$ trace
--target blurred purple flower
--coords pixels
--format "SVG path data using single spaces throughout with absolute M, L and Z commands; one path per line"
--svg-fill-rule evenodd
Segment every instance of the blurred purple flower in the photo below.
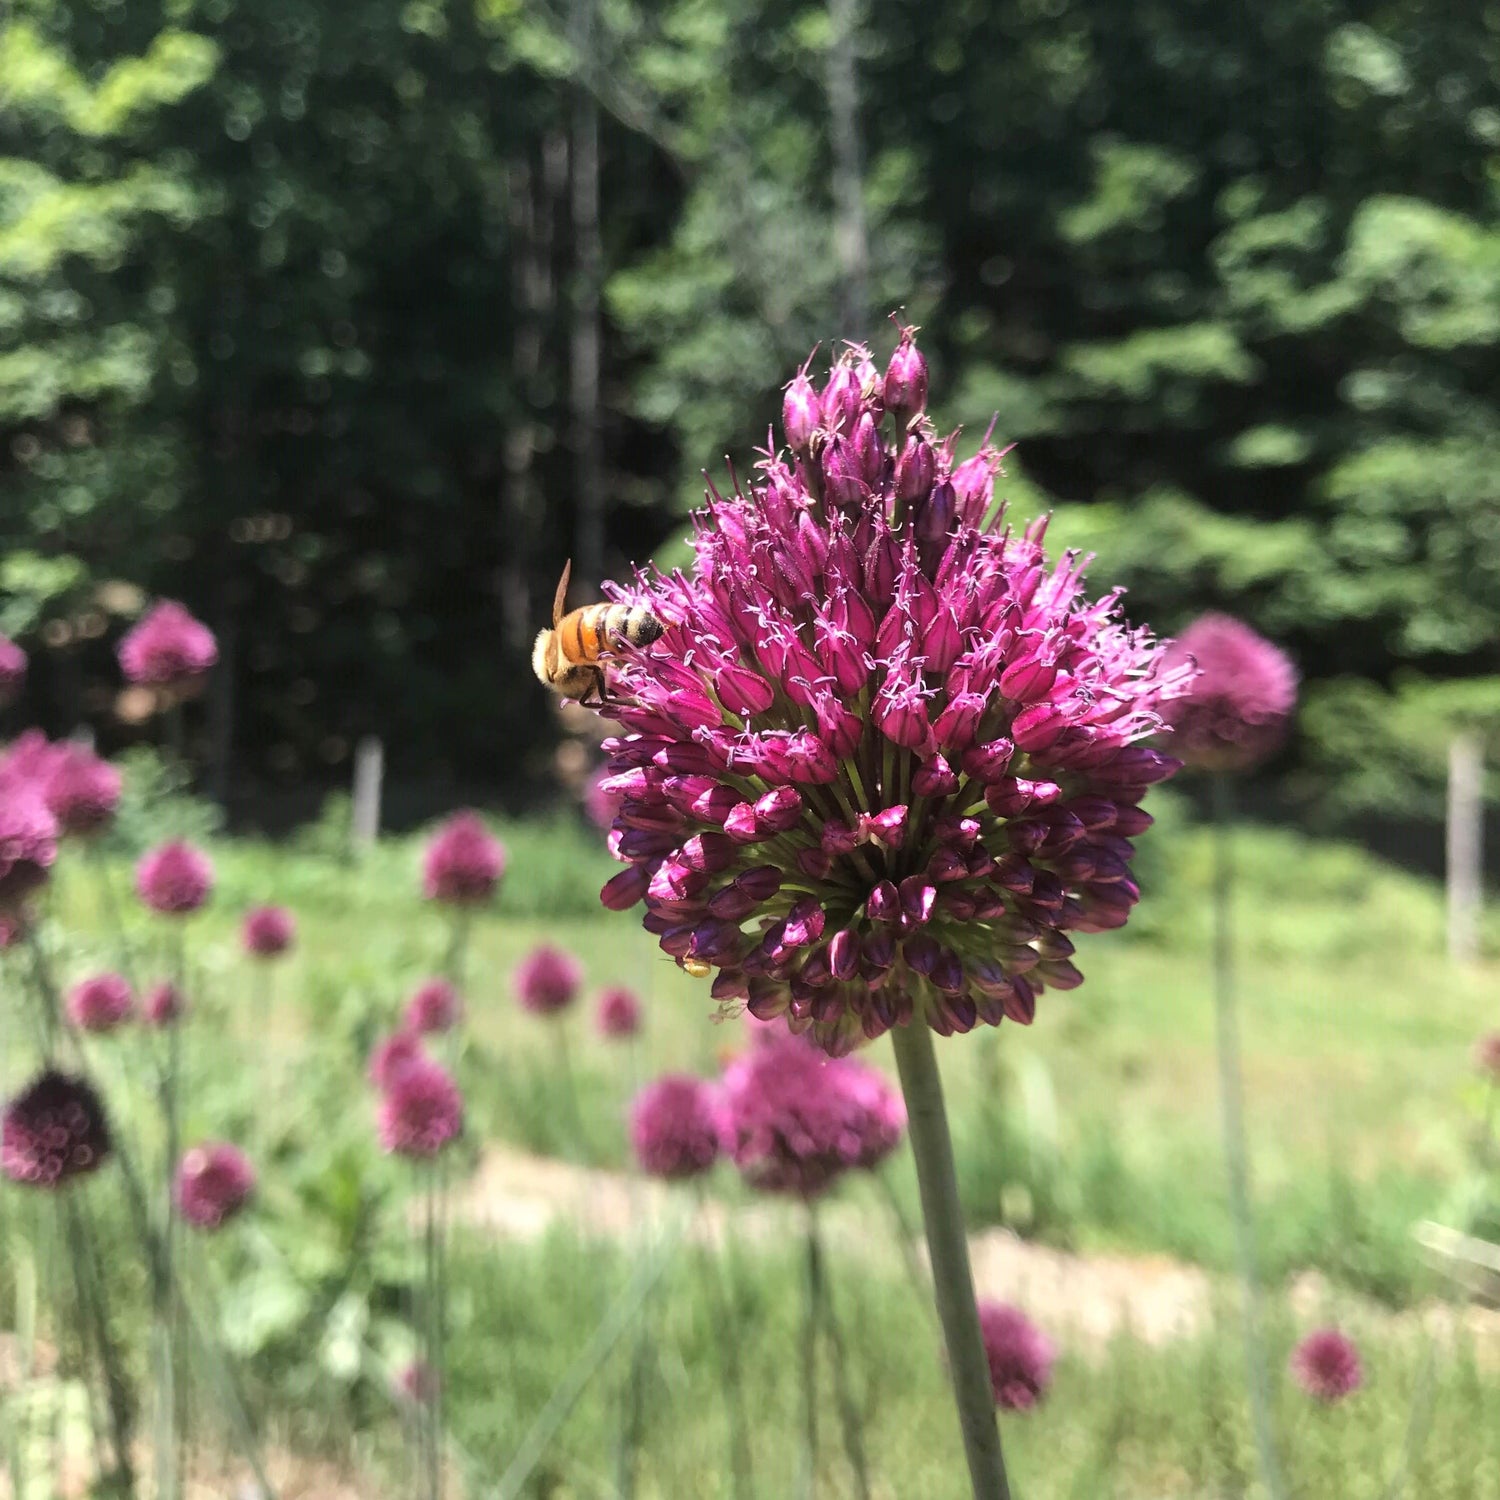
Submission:
M 1117 594 L 1089 601 L 1076 553 L 1049 565 L 1042 547 L 1045 521 L 1014 532 L 992 505 L 1000 454 L 988 446 L 960 465 L 924 416 L 926 371 L 908 329 L 883 383 L 858 347 L 841 356 L 820 395 L 802 372 L 788 389 L 784 417 L 792 460 L 767 455 L 749 492 L 712 496 L 696 530 L 693 575 L 651 573 L 612 597 L 649 606 L 668 628 L 657 646 L 621 652 L 608 669 L 620 735 L 606 742 L 610 773 L 601 788 L 622 798 L 608 845 L 627 868 L 600 893 L 611 910 L 645 903 L 644 924 L 673 959 L 699 973 L 717 969 L 712 995 L 766 1018 L 785 1013 L 832 1055 L 915 1019 L 946 1035 L 1008 1018 L 1029 1023 L 1040 989 L 1081 983 L 1068 932 L 1122 927 L 1140 893 L 1129 871 L 1134 838 L 1150 825 L 1141 797 L 1180 763 L 1141 742 L 1163 726 L 1158 707 L 1191 673 L 1166 667 L 1158 643 L 1120 620 Z
M 596 1025 L 600 1034 L 608 1038 L 624 1038 L 633 1036 L 639 1032 L 642 1020 L 642 1005 L 634 992 L 623 987 L 610 987 L 599 996 L 596 1012 Z
M 1299 676 L 1288 656 L 1237 618 L 1211 612 L 1197 619 L 1165 651 L 1166 660 L 1174 666 L 1198 668 L 1185 690 L 1162 710 L 1173 730 L 1171 748 L 1188 764 L 1212 770 L 1246 770 L 1271 756 L 1284 742 L 1296 703 Z
M 512 975 L 512 986 L 516 999 L 523 1009 L 538 1015 L 551 1015 L 567 1008 L 575 1000 L 584 978 L 583 966 L 570 955 L 550 945 L 540 945 L 534 949 L 517 965 Z
M 429 843 L 424 856 L 423 887 L 426 898 L 449 904 L 464 905 L 482 903 L 492 896 L 505 870 L 506 858 L 503 845 L 490 834 L 476 813 L 465 811 L 454 815 L 441 826 Z
M 0 781 L 0 915 L 18 916 L 25 900 L 46 882 L 56 857 L 58 832 L 55 819 L 34 787 Z
M 173 840 L 143 855 L 136 867 L 135 880 L 137 893 L 143 903 L 158 913 L 166 915 L 185 915 L 197 911 L 208 899 L 214 883 L 214 869 L 208 857 L 198 849 L 182 840 Z
M 68 994 L 66 1003 L 68 1015 L 74 1025 L 87 1032 L 102 1034 L 114 1030 L 129 1019 L 134 1007 L 134 998 L 128 981 L 118 973 L 104 973 L 83 980 L 74 986 Z
M 381 1040 L 372 1050 L 367 1066 L 367 1076 L 371 1084 L 381 1091 L 389 1089 L 399 1074 L 412 1065 L 425 1063 L 431 1060 L 425 1049 L 422 1037 L 413 1031 L 402 1029 Z
M 1297 1344 L 1291 1356 L 1290 1367 L 1294 1378 L 1307 1394 L 1324 1403 L 1332 1404 L 1344 1398 L 1363 1384 L 1362 1364 L 1357 1348 L 1349 1338 L 1336 1328 L 1326 1327 L 1309 1333 Z
M 1055 1352 L 1052 1342 L 1016 1307 L 982 1299 L 978 1304 L 979 1319 L 996 1403 L 1002 1410 L 1023 1411 L 1033 1408 L 1044 1398 L 1051 1383 Z
M 1477 1070 L 1483 1073 L 1496 1083 L 1500 1083 L 1500 1031 L 1493 1031 L 1482 1036 L 1474 1046 L 1474 1064 Z
M 242 926 L 242 942 L 247 953 L 257 958 L 269 958 L 281 955 L 288 951 L 295 940 L 296 926 L 293 914 L 284 907 L 268 905 L 253 909 L 246 914 Z
M 0 1118 L 0 1172 L 14 1182 L 50 1188 L 99 1168 L 112 1148 L 101 1098 L 84 1078 L 48 1069 L 21 1093 L 7 1103 Z
M 456 987 L 444 978 L 432 978 L 423 982 L 413 993 L 408 1002 L 403 1025 L 407 1031 L 423 1035 L 447 1032 L 457 1026 L 462 1014 L 462 1002 Z
M 433 1158 L 460 1133 L 463 1120 L 463 1103 L 457 1085 L 445 1069 L 431 1059 L 419 1059 L 392 1070 L 379 1105 L 377 1126 L 380 1142 L 385 1151 L 412 1158 Z
M 183 688 L 197 683 L 217 663 L 217 647 L 213 633 L 178 602 L 162 599 L 120 641 L 117 654 L 124 676 L 132 683 L 158 687 Z
M 637 1160 L 645 1173 L 669 1180 L 682 1180 L 711 1170 L 722 1152 L 725 1123 L 722 1106 L 712 1085 L 691 1075 L 665 1075 L 640 1091 L 631 1106 L 630 1135 Z
M 420 1359 L 413 1359 L 399 1370 L 393 1380 L 393 1393 L 398 1400 L 415 1405 L 424 1405 L 432 1401 L 439 1392 L 440 1383 L 436 1374 L 428 1363 Z
M 142 1004 L 143 1017 L 148 1024 L 155 1027 L 164 1027 L 180 1021 L 186 1013 L 186 1002 L 176 985 L 169 981 L 160 981 L 147 991 Z
M 196 1228 L 216 1230 L 239 1213 L 253 1194 L 257 1176 L 247 1157 L 234 1144 L 210 1142 L 192 1148 L 183 1155 L 177 1170 L 175 1182 L 175 1200 L 181 1217 Z
M 6 636 L 0 634 L 0 710 L 17 700 L 24 687 L 27 671 L 27 657 L 24 651 Z
M 58 747 L 59 753 L 46 779 L 44 794 L 46 805 L 56 819 L 62 834 L 86 837 L 102 831 L 112 822 L 119 804 L 121 793 L 121 777 L 116 769 L 84 745 L 66 744 Z
M 0 953 L 19 944 L 26 934 L 26 928 L 22 920 L 14 914 L 0 914 Z
M 608 832 L 612 825 L 622 799 L 621 794 L 607 789 L 603 784 L 608 775 L 607 769 L 602 768 L 591 774 L 585 786 L 583 801 L 587 816 L 601 831 Z

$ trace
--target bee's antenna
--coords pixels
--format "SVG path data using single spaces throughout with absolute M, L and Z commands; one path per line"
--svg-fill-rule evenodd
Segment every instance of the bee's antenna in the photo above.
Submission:
M 557 625 L 563 617 L 571 570 L 571 558 L 568 558 L 564 565 L 555 596 L 553 614 L 553 627 Z

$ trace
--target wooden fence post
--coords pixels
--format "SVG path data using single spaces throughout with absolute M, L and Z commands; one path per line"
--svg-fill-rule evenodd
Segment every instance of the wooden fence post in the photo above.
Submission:
M 380 832 L 383 771 L 383 744 L 378 736 L 364 736 L 356 745 L 352 802 L 351 839 L 356 852 L 375 843 Z

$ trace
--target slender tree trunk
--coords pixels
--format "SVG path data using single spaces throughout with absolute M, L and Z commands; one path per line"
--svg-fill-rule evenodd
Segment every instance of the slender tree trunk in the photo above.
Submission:
M 600 402 L 602 251 L 600 228 L 599 109 L 593 89 L 595 0 L 571 0 L 570 33 L 584 83 L 575 91 L 572 124 L 572 211 L 575 265 L 571 351 L 571 393 L 576 492 L 576 529 L 574 576 L 589 588 L 599 585 L 604 573 L 604 465 Z
M 858 115 L 857 41 L 860 22 L 860 0 L 827 0 L 831 34 L 827 60 L 827 85 L 833 165 L 834 241 L 840 270 L 841 332 L 850 339 L 862 339 L 869 333 L 868 242 L 863 200 L 862 146 Z
M 1483 748 L 1479 736 L 1471 731 L 1455 733 L 1449 745 L 1446 847 L 1449 957 L 1456 963 L 1471 963 L 1478 957 L 1483 868 L 1482 848 L 1483 818 Z

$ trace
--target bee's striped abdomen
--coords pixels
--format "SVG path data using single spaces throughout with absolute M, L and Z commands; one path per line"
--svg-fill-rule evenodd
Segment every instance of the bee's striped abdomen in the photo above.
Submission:
M 661 636 L 663 628 L 654 614 L 646 607 L 602 602 L 571 611 L 557 626 L 557 633 L 563 655 L 573 662 L 595 663 L 601 655 L 625 643 L 640 646 L 649 644 Z

